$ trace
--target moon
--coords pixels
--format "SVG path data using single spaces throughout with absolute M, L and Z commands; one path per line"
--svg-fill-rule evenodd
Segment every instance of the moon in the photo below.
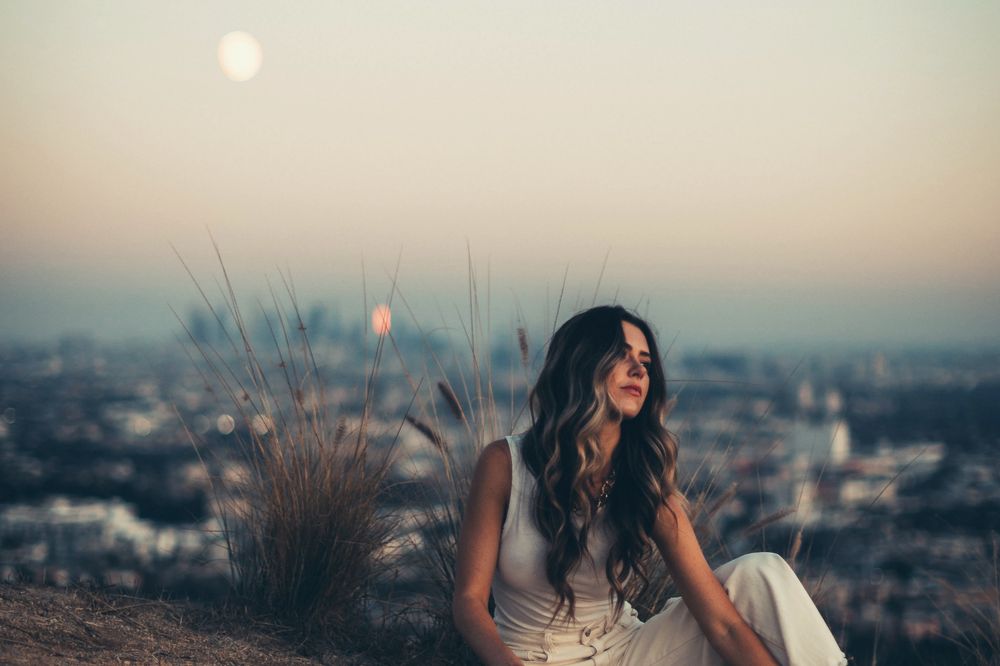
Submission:
M 220 39 L 217 50 L 219 64 L 226 77 L 233 81 L 244 82 L 253 78 L 259 71 L 262 61 L 262 50 L 259 42 L 251 34 L 241 31 L 234 31 L 225 35 Z

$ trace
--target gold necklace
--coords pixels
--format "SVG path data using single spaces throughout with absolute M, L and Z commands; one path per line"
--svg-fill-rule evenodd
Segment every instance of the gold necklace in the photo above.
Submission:
M 615 472 L 613 469 L 608 477 L 603 481 L 600 492 L 597 498 L 597 509 L 603 508 L 607 503 L 610 493 L 613 488 L 615 481 Z
M 605 507 L 615 483 L 615 471 L 613 470 L 603 482 L 595 502 L 594 511 L 599 510 Z M 578 506 L 574 506 L 573 511 L 574 513 L 581 514 L 583 510 Z

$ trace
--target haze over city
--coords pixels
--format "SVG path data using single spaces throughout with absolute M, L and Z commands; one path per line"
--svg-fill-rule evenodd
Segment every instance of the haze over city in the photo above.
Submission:
M 1000 340 L 1000 125 L 1000 7 L 995 3 L 842 4 L 722 7 L 691 3 L 262 3 L 11 2 L 0 6 L 0 338 L 36 340 L 82 331 L 106 338 L 167 338 L 179 331 L 168 304 L 185 313 L 198 298 L 171 244 L 213 290 L 212 230 L 238 289 L 248 300 L 265 295 L 264 277 L 289 268 L 304 302 L 332 304 L 346 317 L 362 318 L 362 256 L 370 303 L 384 298 L 399 259 L 399 287 L 429 320 L 467 306 L 468 251 L 501 319 L 518 303 L 533 324 L 552 314 L 566 273 L 566 308 L 601 298 L 646 310 L 663 335 L 686 346 L 763 344 L 996 345 Z M 264 57 L 258 73 L 239 83 L 225 76 L 216 53 L 221 37 L 239 29 L 258 39 Z

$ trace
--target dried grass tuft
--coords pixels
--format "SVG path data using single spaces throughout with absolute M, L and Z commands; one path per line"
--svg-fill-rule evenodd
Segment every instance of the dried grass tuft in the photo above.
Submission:
M 526 329 L 522 326 L 517 328 L 517 336 L 522 367 L 526 369 L 529 367 L 529 361 L 530 357 Z
M 466 423 L 467 421 L 464 411 L 453 389 L 447 381 L 439 381 L 437 385 L 440 392 L 453 415 L 459 423 Z
M 785 507 L 769 514 L 751 524 L 742 530 L 742 535 L 747 536 L 759 531 L 768 526 L 796 512 L 795 507 Z
M 287 305 L 271 291 L 273 314 L 261 307 L 271 340 L 268 351 L 278 357 L 279 363 L 263 361 L 251 338 L 219 249 L 212 240 L 224 278 L 223 307 L 235 330 L 228 328 L 189 268 L 188 272 L 230 348 L 221 350 L 188 335 L 209 375 L 213 377 L 240 417 L 241 426 L 234 432 L 239 460 L 248 474 L 222 474 L 234 461 L 222 458 L 202 459 L 209 472 L 227 546 L 234 591 L 240 602 L 310 633 L 347 634 L 348 628 L 367 625 L 365 606 L 376 578 L 387 568 L 395 519 L 379 508 L 379 500 L 385 488 L 395 440 L 380 452 L 370 448 L 367 415 L 381 354 L 381 338 L 369 371 L 360 426 L 349 432 L 346 417 L 341 414 L 332 429 L 326 391 L 290 280 L 282 276 Z M 203 448 L 189 431 L 200 458 Z
M 438 432 L 422 421 L 407 413 L 403 418 L 409 423 L 442 453 L 446 450 L 446 444 L 444 439 Z
M 727 489 L 727 490 L 711 503 L 706 511 L 706 518 L 714 517 L 718 511 L 735 498 L 739 484 L 733 481 Z
M 787 559 L 789 565 L 793 568 L 795 567 L 795 563 L 800 552 L 802 544 L 803 527 L 801 526 L 796 531 Z

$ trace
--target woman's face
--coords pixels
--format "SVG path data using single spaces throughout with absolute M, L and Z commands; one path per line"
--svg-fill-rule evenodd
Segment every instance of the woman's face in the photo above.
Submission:
M 624 334 L 626 347 L 624 356 L 616 363 L 608 378 L 607 389 L 612 400 L 618 407 L 625 419 L 631 419 L 638 415 L 647 396 L 649 387 L 649 377 L 648 370 L 651 359 L 646 338 L 638 327 L 628 322 L 621 322 Z

